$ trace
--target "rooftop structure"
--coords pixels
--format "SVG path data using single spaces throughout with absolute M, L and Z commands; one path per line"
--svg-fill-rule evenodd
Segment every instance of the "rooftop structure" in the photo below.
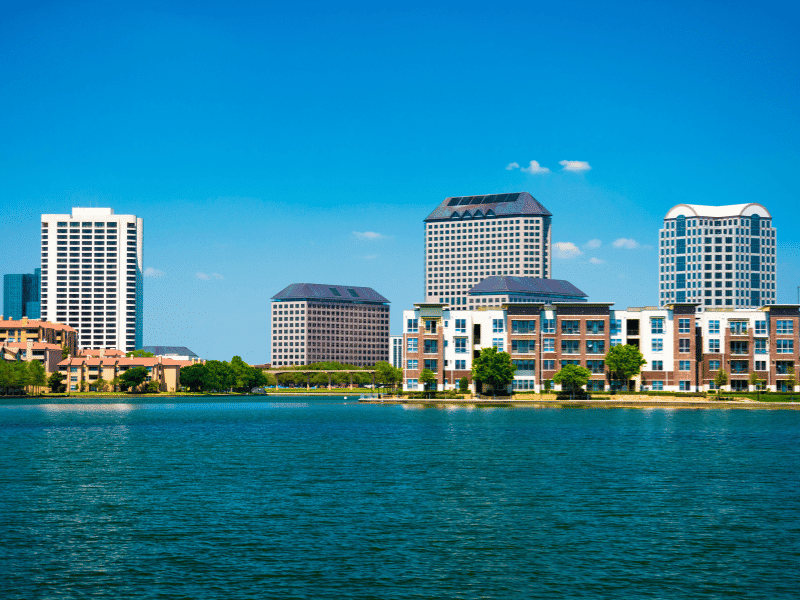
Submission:
M 539 302 L 543 303 L 564 302 L 586 302 L 587 295 L 568 281 L 530 277 L 504 276 L 491 276 L 480 282 L 469 291 L 469 308 L 483 306 L 499 306 L 506 303 L 522 303 Z

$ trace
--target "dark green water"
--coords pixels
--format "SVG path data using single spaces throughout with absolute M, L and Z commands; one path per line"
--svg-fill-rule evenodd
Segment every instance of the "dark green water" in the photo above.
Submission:
M 0 598 L 92 598 L 796 598 L 800 597 L 800 411 L 576 409 L 438 409 L 354 404 L 338 398 L 269 398 L 270 402 L 177 401 L 173 404 L 0 406 Z

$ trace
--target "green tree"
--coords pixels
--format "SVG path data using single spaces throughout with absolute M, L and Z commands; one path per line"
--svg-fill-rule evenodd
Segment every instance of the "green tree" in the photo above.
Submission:
M 490 347 L 482 350 L 479 356 L 473 360 L 472 375 L 473 381 L 484 383 L 488 384 L 494 392 L 500 391 L 504 393 L 506 392 L 507 385 L 513 381 L 516 367 L 511 361 L 510 354 L 503 352 L 498 352 L 497 347 Z
M 120 377 L 116 376 L 108 383 L 110 383 L 112 392 L 115 392 L 119 390 L 122 383 L 122 381 Z
M 206 362 L 206 372 L 203 381 L 203 389 L 206 391 L 215 390 L 220 391 L 232 389 L 236 383 L 236 376 L 230 364 L 224 361 L 211 360 Z
M 786 384 L 790 392 L 794 392 L 796 384 L 796 375 L 795 370 L 793 364 L 789 364 L 787 371 L 787 375 Z
M 198 363 L 188 366 L 180 368 L 180 385 L 188 387 L 193 392 L 199 392 L 203 390 L 203 381 L 207 370 L 205 365 L 201 363 Z
M 753 387 L 756 391 L 758 390 L 759 380 L 758 374 L 755 372 L 751 372 L 749 376 L 748 381 L 749 385 Z
M 144 382 L 148 375 L 148 372 L 146 368 L 142 366 L 137 366 L 126 370 L 125 372 L 121 374 L 121 386 L 125 389 L 130 389 L 134 392 L 136 392 L 138 387 Z
M 468 392 L 469 390 L 469 383 L 468 378 L 465 376 L 459 380 L 459 390 L 464 393 Z
M 381 384 L 390 386 L 394 388 L 398 382 L 402 381 L 402 371 L 385 361 L 379 361 L 374 364 L 376 382 Z
M 23 361 L 12 363 L 12 388 L 19 391 L 23 391 L 30 383 L 31 379 L 29 369 L 28 367 L 29 363 Z
M 126 357 L 130 358 L 133 357 L 155 357 L 154 353 L 142 350 L 143 349 L 138 349 L 126 353 Z
M 437 377 L 435 373 L 428 369 L 423 369 L 419 377 L 419 381 L 425 385 L 425 389 L 429 391 L 429 386 L 433 384 L 435 385 L 437 381 Z
M 155 380 L 150 380 L 152 381 L 148 382 L 145 388 L 148 393 L 159 393 L 160 391 L 160 386 L 159 382 Z
M 42 364 L 39 361 L 35 360 L 29 363 L 30 385 L 34 386 L 35 393 L 39 393 L 41 390 L 40 388 L 47 385 L 47 379 L 46 372 Z
M 63 360 L 64 360 L 70 357 L 70 352 L 69 348 L 65 345 L 63 345 L 61 349 L 62 359 Z
M 591 376 L 591 370 L 577 365 L 567 364 L 562 367 L 553 377 L 553 381 L 562 385 L 562 390 L 568 391 L 574 396 L 575 392 L 580 391 L 583 386 L 587 383 Z
M 108 382 L 101 377 L 99 378 L 93 382 L 95 387 L 98 392 L 105 392 L 108 385 Z
M 63 383 L 66 378 L 67 377 L 63 374 L 57 371 L 48 376 L 47 383 L 50 388 L 50 391 L 54 393 L 63 393 L 66 389 L 66 384 Z
M 641 367 L 647 363 L 639 349 L 635 346 L 631 345 L 618 345 L 610 348 L 604 359 L 605 365 L 609 370 L 613 378 L 619 382 L 624 383 L 626 390 L 630 379 L 640 373 Z
M 719 398 L 721 388 L 728 383 L 728 375 L 722 367 L 717 372 L 714 379 L 715 386 L 718 392 L 718 396 Z

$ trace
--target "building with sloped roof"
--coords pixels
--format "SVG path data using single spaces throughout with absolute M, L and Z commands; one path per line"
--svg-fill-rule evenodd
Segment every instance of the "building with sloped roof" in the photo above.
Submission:
M 469 291 L 469 308 L 477 308 L 489 306 L 499 306 L 509 303 L 543 303 L 547 304 L 555 302 L 587 302 L 588 295 L 566 280 L 560 280 L 529 277 L 505 276 L 492 276 L 483 280 Z
M 272 297 L 271 314 L 272 366 L 301 365 L 329 361 L 333 361 L 360 366 L 370 366 L 376 362 L 389 360 L 389 301 L 370 287 L 303 283 L 293 283 Z
M 755 308 L 776 303 L 776 230 L 772 224 L 772 216 L 763 205 L 755 203 L 718 206 L 679 204 L 669 209 L 659 233 L 659 298 L 661 306 L 673 303 L 694 302 L 705 308 Z
M 447 198 L 424 219 L 424 296 L 427 302 L 435 302 L 461 307 L 468 306 L 469 291 L 484 279 L 491 276 L 537 277 L 547 279 L 551 277 L 551 213 L 528 192 L 513 193 Z

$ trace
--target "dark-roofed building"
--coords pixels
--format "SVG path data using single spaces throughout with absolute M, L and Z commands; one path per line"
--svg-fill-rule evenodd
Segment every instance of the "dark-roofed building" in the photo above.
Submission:
M 174 346 L 143 346 L 141 350 L 152 353 L 155 356 L 160 356 L 170 358 L 176 360 L 186 360 L 199 359 L 200 357 L 195 353 L 186 347 Z
M 370 366 L 376 362 L 389 360 L 389 301 L 370 287 L 300 283 L 295 283 L 288 286 L 272 297 L 271 324 L 272 366 L 299 365 L 328 361 L 334 361 L 361 366 Z
M 486 277 L 495 276 L 532 277 L 546 279 L 551 278 L 551 213 L 528 192 L 446 198 L 424 221 L 425 273 L 425 301 L 464 307 L 468 305 L 469 291 Z
M 499 306 L 509 303 L 539 303 L 550 304 L 554 302 L 586 302 L 589 296 L 568 281 L 530 277 L 504 276 L 492 276 L 485 279 L 473 287 L 469 292 L 469 308 L 485 306 Z

